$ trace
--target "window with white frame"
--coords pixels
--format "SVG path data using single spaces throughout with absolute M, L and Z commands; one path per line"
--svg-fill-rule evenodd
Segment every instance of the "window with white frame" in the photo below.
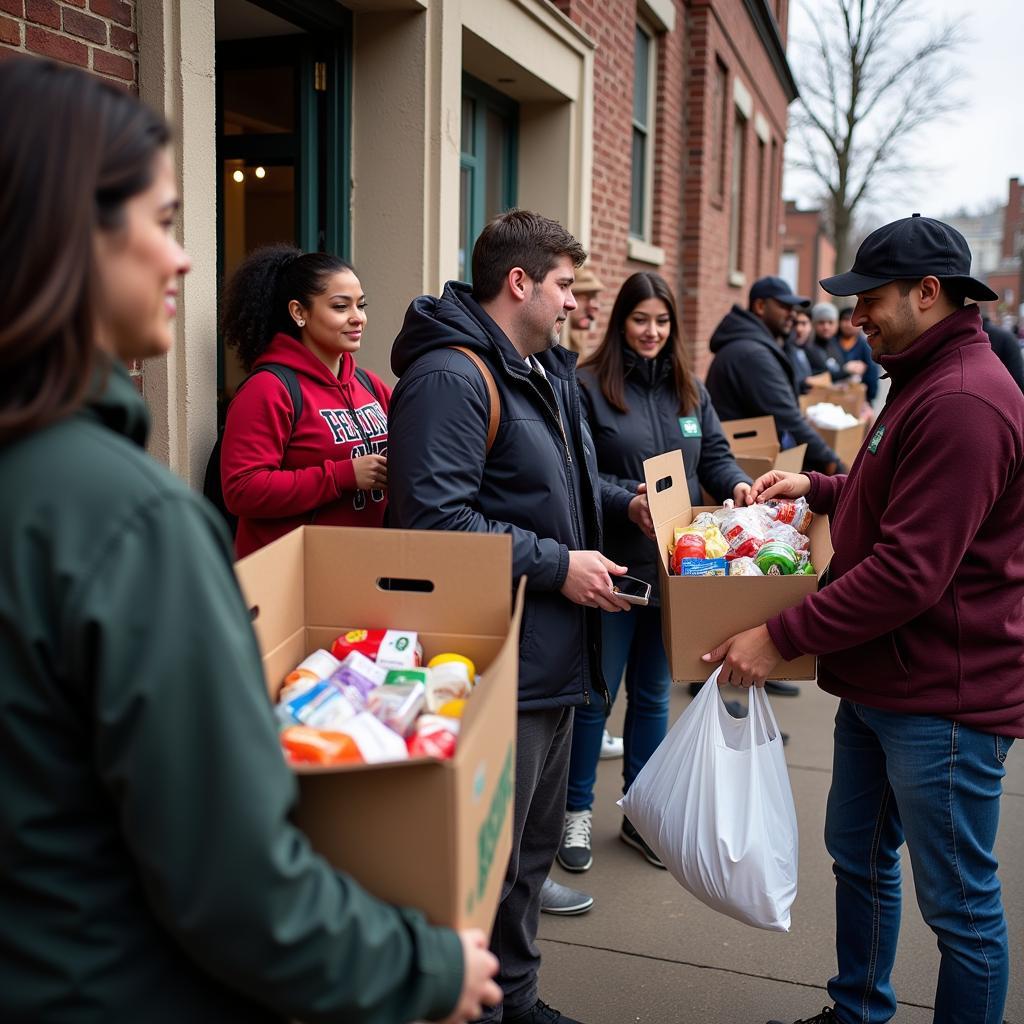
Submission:
M 744 236 L 743 228 L 744 210 L 744 189 L 746 154 L 746 134 L 747 120 L 737 107 L 734 112 L 730 201 L 729 250 L 729 272 L 734 275 L 742 274 L 742 255 Z
M 632 162 L 629 234 L 635 238 L 650 242 L 653 186 L 654 106 L 656 83 L 656 42 L 654 34 L 641 23 L 637 23 L 635 29 L 634 89 L 632 127 Z

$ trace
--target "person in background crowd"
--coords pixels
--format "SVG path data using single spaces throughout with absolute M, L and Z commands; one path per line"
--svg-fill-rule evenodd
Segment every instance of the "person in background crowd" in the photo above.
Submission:
M 17 55 L 0 61 L 0 249 L 9 260 L 0 285 L 0 490 L 11 498 L 0 507 L 0 748 L 0 1020 L 249 1024 L 292 1019 L 390 1024 L 426 1019 L 462 1024 L 499 996 L 482 933 L 431 927 L 418 912 L 385 905 L 321 859 L 289 821 L 297 786 L 282 757 L 249 613 L 234 577 L 229 535 L 217 510 L 143 451 L 150 420 L 125 364 L 165 355 L 172 345 L 172 317 L 189 260 L 173 236 L 178 200 L 165 123 L 127 92 L 85 72 Z
M 869 404 L 873 403 L 878 394 L 879 382 L 879 369 L 872 356 L 871 349 L 864 334 L 852 323 L 854 307 L 844 307 L 839 313 L 837 341 L 844 360 L 844 369 L 861 364 L 865 367 L 860 376 L 866 388 L 866 397 Z
M 808 312 L 803 308 L 795 308 L 793 312 L 793 328 L 784 343 L 784 350 L 792 365 L 796 382 L 802 394 L 809 389 L 805 379 L 818 371 L 810 363 L 810 347 L 812 332 L 812 326 Z
M 769 415 L 774 417 L 779 438 L 789 437 L 793 444 L 808 444 L 804 468 L 817 469 L 830 474 L 843 469 L 839 459 L 803 417 L 798 400 L 799 390 L 792 366 L 782 346 L 792 328 L 794 307 L 809 305 L 809 300 L 793 294 L 785 281 L 777 277 L 764 277 L 754 282 L 749 293 L 749 308 L 745 310 L 735 305 L 719 324 L 711 338 L 710 347 L 714 356 L 707 375 L 706 386 L 721 421 Z
M 628 277 L 616 297 L 603 341 L 579 372 L 586 414 L 602 477 L 635 492 L 643 481 L 643 461 L 660 453 L 677 449 L 683 454 L 690 500 L 695 505 L 702 504 L 702 486 L 719 502 L 729 498 L 745 505 L 751 481 L 735 461 L 705 387 L 689 370 L 674 298 L 667 283 L 657 273 L 641 272 Z M 613 701 L 625 670 L 626 708 L 624 737 L 623 792 L 627 790 L 667 733 L 671 674 L 662 639 L 658 586 L 658 545 L 631 526 L 608 523 L 605 534 L 607 552 L 632 575 L 652 585 L 650 606 L 633 606 L 626 613 L 602 616 L 602 667 Z M 605 710 L 593 704 L 577 708 L 573 732 L 564 831 L 557 858 L 564 869 L 581 873 L 592 866 L 592 807 Z M 657 868 L 665 867 L 627 818 L 623 818 L 619 837 Z
M 704 657 L 723 662 L 720 681 L 741 686 L 759 685 L 781 658 L 817 654 L 819 686 L 840 698 L 835 722 L 834 764 L 825 825 L 825 843 L 835 864 L 837 973 L 827 984 L 833 1005 L 802 1024 L 888 1022 L 898 1010 L 892 980 L 902 905 L 900 847 L 908 844 L 918 905 L 937 937 L 940 959 L 933 1018 L 936 1024 L 1002 1024 L 1009 974 L 1008 936 L 994 852 L 1005 758 L 1015 738 L 1024 737 L 1024 399 L 992 351 L 976 307 L 963 299 L 992 299 L 995 293 L 970 276 L 971 254 L 964 237 L 949 225 L 916 214 L 877 229 L 861 245 L 851 272 L 820 282 L 830 294 L 857 295 L 854 317 L 892 383 L 865 452 L 848 477 L 770 473 L 754 483 L 755 498 L 806 496 L 814 512 L 831 516 L 834 549 L 827 586 L 756 628 L 732 636 Z
M 569 313 L 568 321 L 561 331 L 561 342 L 566 348 L 584 358 L 592 351 L 595 345 L 593 330 L 600 307 L 599 296 L 605 287 L 587 264 L 578 270 L 572 290 L 577 307 Z
M 997 326 L 986 315 L 982 320 L 982 327 L 989 339 L 993 350 L 1020 388 L 1024 393 L 1024 361 L 1018 341 L 1013 332 Z
M 824 301 L 815 305 L 810 312 L 814 333 L 812 348 L 814 364 L 817 372 L 827 371 L 834 383 L 850 380 L 859 381 L 867 371 L 867 363 L 859 359 L 849 360 L 840 344 L 838 329 L 839 314 L 836 305 Z
M 573 355 L 559 345 L 559 331 L 576 304 L 572 291 L 575 271 L 587 254 L 560 224 L 526 210 L 513 210 L 496 217 L 479 236 L 472 253 L 472 286 L 451 281 L 440 298 L 421 296 L 412 302 L 392 352 L 392 367 L 398 378 L 391 414 L 391 509 L 395 527 L 499 533 L 512 537 L 513 578 L 528 577 L 520 644 L 519 695 L 512 851 L 490 945 L 499 957 L 504 1005 L 489 1012 L 484 1019 L 512 1024 L 577 1024 L 538 998 L 539 953 L 536 944 L 541 889 L 552 865 L 561 836 L 574 707 L 587 703 L 610 703 L 600 666 L 600 611 L 622 612 L 630 606 L 613 591 L 613 579 L 627 569 L 601 554 L 602 524 L 633 522 L 654 536 L 646 497 L 600 479 L 582 413 Z M 489 425 L 494 414 L 500 419 L 489 442 Z
M 297 380 L 303 401 L 298 419 L 286 384 L 272 372 L 255 373 L 242 384 L 228 407 L 221 454 L 221 475 L 225 505 L 238 519 L 235 550 L 240 558 L 303 524 L 381 527 L 386 507 L 387 473 L 387 415 L 391 390 L 373 373 L 360 380 L 355 358 L 367 321 L 365 294 L 354 270 L 345 260 L 323 253 L 304 254 L 291 246 L 279 245 L 257 249 L 242 262 L 226 288 L 222 331 L 228 344 L 236 349 L 247 372 L 273 365 L 288 368 Z

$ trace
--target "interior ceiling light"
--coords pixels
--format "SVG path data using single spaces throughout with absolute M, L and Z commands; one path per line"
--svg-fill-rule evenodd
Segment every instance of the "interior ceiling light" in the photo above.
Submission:
M 232 177 L 234 181 L 239 183 L 243 182 L 245 177 L 244 173 L 241 169 L 237 169 L 233 172 Z

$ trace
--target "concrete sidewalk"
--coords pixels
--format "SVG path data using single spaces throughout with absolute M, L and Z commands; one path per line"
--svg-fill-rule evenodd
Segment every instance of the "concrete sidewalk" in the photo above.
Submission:
M 621 761 L 603 761 L 600 766 L 594 818 L 594 868 L 575 876 L 555 867 L 554 878 L 592 893 L 595 909 L 575 919 L 541 915 L 541 998 L 586 1024 L 760 1024 L 774 1016 L 787 1022 L 812 1015 L 828 1002 L 825 984 L 834 971 L 834 888 L 831 864 L 822 844 L 825 803 L 830 782 L 832 726 L 836 700 L 805 683 L 797 698 L 772 698 L 773 710 L 790 739 L 787 754 L 800 828 L 800 878 L 790 934 L 763 932 L 711 911 L 617 839 L 621 813 L 615 804 L 621 789 Z M 998 851 L 1011 940 L 1011 980 L 1005 1018 L 1011 1024 L 1024 1024 L 1024 981 L 1021 948 L 1024 937 L 1024 744 L 1017 744 L 1008 757 Z M 894 1020 L 903 1024 L 926 1024 L 932 1020 L 938 955 L 933 934 L 923 922 L 914 898 L 909 863 L 905 856 L 904 915 L 894 983 L 900 1005 Z M 673 721 L 690 700 L 685 687 L 676 686 L 673 695 Z M 624 700 L 612 712 L 612 732 L 620 731 Z

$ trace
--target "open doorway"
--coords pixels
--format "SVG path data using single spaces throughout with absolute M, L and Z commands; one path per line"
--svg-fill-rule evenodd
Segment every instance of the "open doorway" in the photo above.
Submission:
M 349 120 L 351 15 L 338 5 L 286 2 L 282 0 L 216 0 L 216 94 L 218 250 L 218 291 L 245 256 L 258 246 L 282 241 L 306 250 L 323 250 L 347 257 L 349 248 L 348 202 L 350 145 Z M 234 354 L 218 339 L 218 423 L 244 374 Z

